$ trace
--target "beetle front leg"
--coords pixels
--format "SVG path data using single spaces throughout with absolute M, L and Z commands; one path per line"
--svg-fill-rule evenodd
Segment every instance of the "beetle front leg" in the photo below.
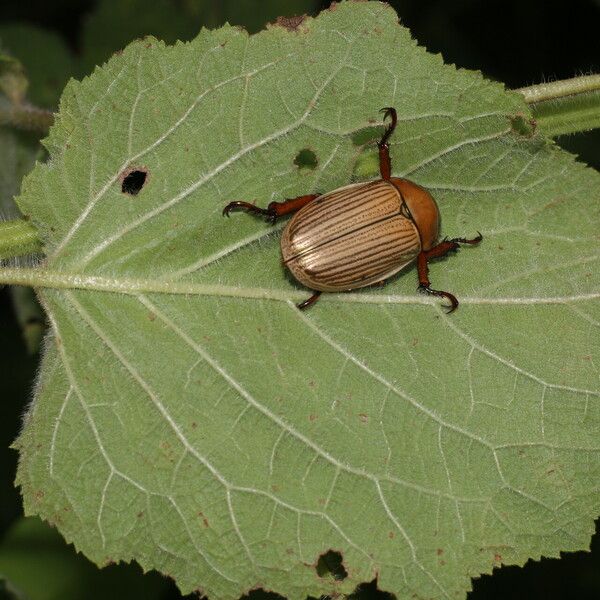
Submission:
M 396 110 L 392 107 L 385 107 L 379 111 L 384 113 L 384 121 L 389 115 L 391 118 L 391 123 L 387 127 L 381 139 L 378 143 L 379 153 L 380 172 L 382 180 L 389 180 L 391 176 L 391 161 L 389 151 L 388 139 L 392 134 L 396 127 L 397 121 L 397 115 Z
M 225 206 L 223 210 L 223 215 L 228 216 L 232 211 L 239 210 L 243 210 L 249 213 L 264 216 L 273 224 L 275 223 L 278 218 L 297 211 L 321 195 L 319 194 L 309 194 L 290 199 L 280 202 L 271 202 L 266 209 L 262 209 L 251 203 L 242 201 L 234 201 Z
M 458 238 L 454 238 L 449 240 L 445 239 L 441 242 L 429 250 L 420 252 L 417 258 L 417 267 L 419 279 L 419 291 L 428 294 L 446 298 L 450 301 L 450 305 L 446 306 L 448 314 L 452 312 L 458 307 L 459 303 L 454 295 L 445 291 L 431 289 L 428 274 L 428 261 L 433 258 L 440 258 L 446 256 L 449 252 L 457 250 L 461 244 L 468 244 L 473 245 L 477 244 L 483 239 L 481 233 L 478 232 L 478 236 L 472 239 Z

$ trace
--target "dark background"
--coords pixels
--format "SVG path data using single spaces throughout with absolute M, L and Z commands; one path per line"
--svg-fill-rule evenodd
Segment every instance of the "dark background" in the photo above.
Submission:
M 545 0 L 399 0 L 390 2 L 418 41 L 432 52 L 441 52 L 446 62 L 476 70 L 513 88 L 600 71 L 600 0 L 571 0 L 567 3 L 550 3 Z M 58 577 L 53 567 L 44 572 L 40 565 L 49 565 L 57 556 L 64 559 L 60 578 L 72 581 L 68 598 L 116 597 L 131 598 L 180 598 L 174 584 L 156 574 L 143 575 L 137 566 L 118 565 L 99 571 L 65 544 L 59 536 L 35 523 L 31 531 L 23 529 L 21 500 L 13 485 L 17 455 L 9 446 L 19 431 L 21 417 L 29 401 L 39 357 L 28 353 L 14 317 L 9 294 L 5 288 L 0 293 L 0 525 L 0 552 L 27 555 L 31 560 L 31 577 L 49 578 Z M 113 21 L 113 40 L 95 41 L 88 31 L 101 2 L 92 0 L 31 1 L 25 2 L 5 1 L 0 8 L 0 26 L 17 21 L 35 25 L 60 35 L 77 65 L 73 67 L 73 74 L 80 76 L 119 47 L 112 47 L 120 37 L 123 45 L 131 38 L 152 33 L 168 41 L 190 38 L 202 25 L 215 27 L 227 20 L 255 31 L 278 14 L 295 15 L 295 2 L 257 1 L 205 2 L 203 9 L 190 12 L 191 0 L 164 0 L 158 3 L 169 8 L 169 17 L 156 22 L 156 15 L 134 10 L 128 17 Z M 592 553 L 566 553 L 560 560 L 544 559 L 539 562 L 529 561 L 524 568 L 504 567 L 495 570 L 494 574 L 475 579 L 469 600 L 504 598 L 521 599 L 600 599 L 600 549 L 597 534 L 592 540 Z M 600 166 L 600 135 L 597 131 L 559 138 L 557 142 L 589 164 Z M 360 590 L 362 597 L 376 597 L 375 585 Z M 314 0 L 311 15 L 330 4 Z M 15 597 L 0 584 L 0 599 Z M 123 10 L 137 1 L 121 0 Z M 75 592 L 78 580 L 82 593 Z

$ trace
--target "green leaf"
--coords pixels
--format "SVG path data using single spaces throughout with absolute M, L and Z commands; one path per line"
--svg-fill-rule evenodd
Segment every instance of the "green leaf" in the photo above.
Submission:
M 57 121 L 46 141 L 52 159 L 27 177 L 19 205 L 40 229 L 48 258 L 38 269 L 0 269 L 0 281 L 37 285 L 51 325 L 34 402 L 21 436 L 19 478 L 27 514 L 40 514 L 97 564 L 131 559 L 172 576 L 184 592 L 199 588 L 211 598 L 236 598 L 249 589 L 262 587 L 292 598 L 349 592 L 377 575 L 379 588 L 403 597 L 462 597 L 472 577 L 498 566 L 587 547 L 599 509 L 600 342 L 599 177 L 549 141 L 512 127 L 519 114 L 531 117 L 521 98 L 475 73 L 455 69 L 418 47 L 387 4 L 344 2 L 291 30 L 275 26 L 252 37 L 232 26 L 202 33 L 192 42 L 171 47 L 149 40 L 134 43 L 87 79 L 67 85 Z M 414 268 L 378 288 L 326 295 L 307 313 L 293 306 L 310 294 L 286 275 L 279 260 L 279 230 L 241 213 L 222 218 L 223 205 L 234 198 L 260 203 L 348 184 L 357 168 L 373 176 L 374 141 L 381 133 L 378 108 L 396 106 L 400 122 L 392 143 L 393 172 L 429 188 L 439 202 L 445 236 L 484 234 L 484 242 L 430 268 L 433 285 L 456 294 L 462 307 L 447 316 L 437 300 L 417 295 Z M 339 551 L 347 577 L 342 580 L 316 572 L 320 555 Z M 148 174 L 137 196 L 122 192 L 122 178 L 135 169 Z M 297 163 L 302 150 L 316 154 L 312 169 Z

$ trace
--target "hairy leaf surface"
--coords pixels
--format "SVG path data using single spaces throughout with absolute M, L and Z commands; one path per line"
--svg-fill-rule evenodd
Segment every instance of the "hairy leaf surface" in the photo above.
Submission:
M 132 559 L 174 577 L 183 592 L 201 588 L 210 598 L 234 598 L 258 586 L 295 598 L 348 591 L 377 575 L 379 587 L 403 597 L 463 597 L 472 577 L 495 567 L 587 547 L 598 510 L 600 384 L 599 176 L 520 124 L 530 118 L 522 99 L 475 73 L 458 70 L 417 46 L 390 7 L 379 3 L 343 3 L 315 18 L 273 27 L 252 37 L 234 27 L 202 32 L 193 42 L 169 47 L 152 40 L 137 41 L 81 82 L 70 82 L 63 95 L 59 115 L 46 144 L 52 158 L 29 176 L 18 204 L 42 232 L 48 260 L 27 275 L 38 288 L 52 326 L 33 403 L 18 444 L 21 454 L 19 473 L 27 513 L 41 514 L 98 564 Z M 307 313 L 293 306 L 309 294 L 283 273 L 275 228 L 241 213 L 222 218 L 222 207 L 232 199 L 268 201 L 332 189 L 370 172 L 382 106 L 396 106 L 400 121 L 392 143 L 393 172 L 429 188 L 440 204 L 444 236 L 484 234 L 484 243 L 431 266 L 433 286 L 456 293 L 462 305 L 448 316 L 437 301 L 417 294 L 414 268 L 380 288 L 326 296 Z M 317 559 L 330 549 L 341 553 L 348 576 L 342 582 L 316 574 Z M 148 174 L 138 194 L 122 193 L 122 178 L 135 169 Z M 317 164 L 297 165 L 302 150 L 314 152 Z

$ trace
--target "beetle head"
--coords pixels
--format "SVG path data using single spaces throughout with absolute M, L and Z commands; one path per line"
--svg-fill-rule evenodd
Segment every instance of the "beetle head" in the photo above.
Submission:
M 439 210 L 435 201 L 429 192 L 424 188 L 406 179 L 392 178 L 391 181 L 399 191 L 418 230 L 421 238 L 422 250 L 429 250 L 434 246 L 439 236 L 440 226 L 440 215 Z

